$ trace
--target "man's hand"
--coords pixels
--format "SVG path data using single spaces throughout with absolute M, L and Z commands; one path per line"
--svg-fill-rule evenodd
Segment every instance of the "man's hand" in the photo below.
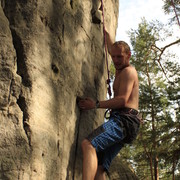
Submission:
M 80 109 L 84 110 L 88 110 L 93 109 L 96 107 L 96 102 L 90 98 L 88 97 L 84 99 L 81 99 L 78 104 L 80 108 Z

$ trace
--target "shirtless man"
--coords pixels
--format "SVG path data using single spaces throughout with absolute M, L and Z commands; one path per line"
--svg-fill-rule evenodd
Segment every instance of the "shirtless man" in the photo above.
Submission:
M 112 111 L 109 121 L 106 122 L 91 133 L 88 137 L 84 139 L 82 143 L 83 161 L 83 180 L 105 180 L 105 172 L 108 172 L 109 167 L 112 160 L 118 153 L 122 147 L 126 144 L 130 143 L 136 138 L 139 128 L 140 122 L 138 116 L 139 89 L 138 76 L 136 71 L 134 67 L 130 65 L 129 61 L 131 54 L 128 44 L 122 41 L 116 42 L 113 45 L 108 35 L 108 49 L 113 61 L 116 70 L 114 83 L 113 86 L 114 94 L 114 98 L 108 100 L 94 101 L 93 99 L 89 98 L 84 99 L 79 101 L 79 107 L 83 110 L 89 110 L 94 108 L 98 108 L 111 109 Z

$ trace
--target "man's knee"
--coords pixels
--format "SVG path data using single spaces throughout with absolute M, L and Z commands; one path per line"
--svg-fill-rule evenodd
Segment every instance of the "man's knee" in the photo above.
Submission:
M 91 149 L 95 149 L 94 148 L 91 143 L 88 139 L 84 139 L 81 144 L 81 147 L 83 152 Z

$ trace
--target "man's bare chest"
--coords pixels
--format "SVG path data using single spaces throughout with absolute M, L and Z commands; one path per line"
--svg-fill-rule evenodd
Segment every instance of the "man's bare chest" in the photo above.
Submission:
M 120 77 L 116 77 L 114 81 L 113 86 L 114 95 L 115 97 L 118 93 L 120 86 Z

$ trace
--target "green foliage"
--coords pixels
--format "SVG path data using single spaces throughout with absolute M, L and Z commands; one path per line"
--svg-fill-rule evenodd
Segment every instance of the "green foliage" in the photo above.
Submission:
M 180 1 L 178 0 L 164 0 L 164 5 L 163 7 L 165 14 L 170 14 L 172 15 L 171 22 L 171 23 L 173 22 L 177 22 L 177 21 L 176 17 L 177 19 L 175 12 L 176 11 L 178 17 L 180 17 Z
M 140 104 L 140 108 L 144 121 L 140 129 L 140 133 L 135 143 L 130 147 L 125 149 L 122 154 L 133 166 L 136 170 L 136 173 L 140 179 L 145 179 L 148 177 L 154 177 L 158 174 L 160 179 L 171 179 L 180 165 L 180 112 L 180 79 L 179 64 L 168 57 L 174 57 L 169 55 L 162 57 L 157 47 L 157 43 L 164 40 L 163 39 L 161 31 L 163 25 L 158 22 L 147 23 L 146 19 L 143 19 L 137 30 L 131 30 L 129 34 L 133 48 L 131 62 L 137 69 L 140 82 L 140 99 L 139 97 Z M 164 74 L 162 67 L 166 70 L 166 74 Z
M 113 79 L 114 79 L 115 72 L 115 68 L 113 63 L 111 63 L 110 68 L 110 78 Z

